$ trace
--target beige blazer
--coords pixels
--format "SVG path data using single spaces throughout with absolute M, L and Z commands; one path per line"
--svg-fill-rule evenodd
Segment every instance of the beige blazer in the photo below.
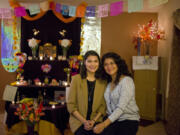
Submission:
M 75 132 L 82 124 L 79 120 L 75 118 L 72 114 L 74 111 L 78 111 L 85 119 L 87 115 L 88 105 L 88 94 L 87 79 L 82 79 L 80 75 L 79 74 L 75 76 L 73 76 L 71 84 L 67 102 L 67 107 L 70 114 L 70 119 L 69 121 L 72 132 Z M 96 82 L 94 92 L 94 96 L 92 108 L 92 112 L 90 118 L 91 119 L 92 119 L 100 112 L 102 113 L 101 117 L 97 120 L 97 122 L 101 122 L 106 110 L 106 106 L 104 98 L 104 93 L 106 86 L 106 82 L 99 79 L 96 79 Z

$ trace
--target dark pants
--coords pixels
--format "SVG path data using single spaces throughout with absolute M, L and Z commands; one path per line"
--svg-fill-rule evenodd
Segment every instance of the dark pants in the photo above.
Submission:
M 84 125 L 80 126 L 82 127 L 79 127 L 75 133 L 75 135 L 98 135 L 94 133 L 93 130 L 88 131 L 84 129 Z
M 110 125 L 106 128 L 104 130 L 101 135 L 136 135 L 137 131 L 138 131 L 138 127 L 139 123 L 138 121 L 129 120 L 125 120 L 123 121 L 116 121 Z

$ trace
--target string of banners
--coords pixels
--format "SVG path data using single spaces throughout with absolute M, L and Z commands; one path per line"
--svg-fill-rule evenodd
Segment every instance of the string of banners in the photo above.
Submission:
M 55 4 L 55 10 L 65 16 L 79 17 L 100 17 L 98 18 L 107 17 L 108 15 L 112 16 L 116 16 L 122 13 L 123 11 L 124 2 L 123 0 L 112 3 L 105 4 L 94 6 L 88 6 L 85 8 L 79 8 L 79 9 L 75 6 L 66 5 L 58 3 L 54 3 L 53 1 L 46 1 L 39 3 L 33 4 L 35 3 L 31 4 L 22 3 L 20 7 L 15 7 L 14 9 L 14 13 L 16 17 L 26 16 L 26 9 L 29 9 L 30 15 L 34 15 L 40 13 L 41 10 L 45 11 L 50 10 L 52 9 L 52 5 Z M 143 9 L 143 0 L 127 0 L 128 7 L 128 11 L 129 13 L 139 11 Z M 0 18 L 4 18 L 7 19 L 12 17 L 12 14 L 11 9 L 7 8 L 0 8 Z M 148 6 L 151 8 L 164 4 L 168 2 L 168 0 L 148 0 Z M 77 16 L 77 11 L 79 15 L 80 16 Z

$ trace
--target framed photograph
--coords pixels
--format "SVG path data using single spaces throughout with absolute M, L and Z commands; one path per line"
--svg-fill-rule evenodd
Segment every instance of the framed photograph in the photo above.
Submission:
M 60 103 L 64 102 L 65 103 L 66 98 L 65 91 L 54 91 L 54 100 Z

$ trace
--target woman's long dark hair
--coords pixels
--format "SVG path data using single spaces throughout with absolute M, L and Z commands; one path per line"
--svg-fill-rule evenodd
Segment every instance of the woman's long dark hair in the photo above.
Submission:
M 99 67 L 95 73 L 95 78 L 100 78 L 101 76 L 101 71 L 102 67 L 101 69 L 101 63 L 100 58 L 97 52 L 96 52 L 92 50 L 88 51 L 87 51 L 84 56 L 83 59 L 83 63 L 80 70 L 80 74 L 83 79 L 87 77 L 87 71 L 86 67 L 85 62 L 89 56 L 96 56 L 98 59 L 99 63 Z
M 128 69 L 128 67 L 125 61 L 126 60 L 124 60 L 120 57 L 121 56 L 113 52 L 109 52 L 109 53 L 104 54 L 102 58 L 102 64 L 104 67 L 104 63 L 107 58 L 109 58 L 113 60 L 117 66 L 118 68 L 117 74 L 114 82 L 116 86 L 119 82 L 120 76 L 123 75 L 130 76 L 131 78 L 131 75 Z M 102 78 L 105 79 L 109 82 L 113 81 L 112 80 L 111 76 L 106 73 L 104 68 L 103 67 L 102 74 Z

